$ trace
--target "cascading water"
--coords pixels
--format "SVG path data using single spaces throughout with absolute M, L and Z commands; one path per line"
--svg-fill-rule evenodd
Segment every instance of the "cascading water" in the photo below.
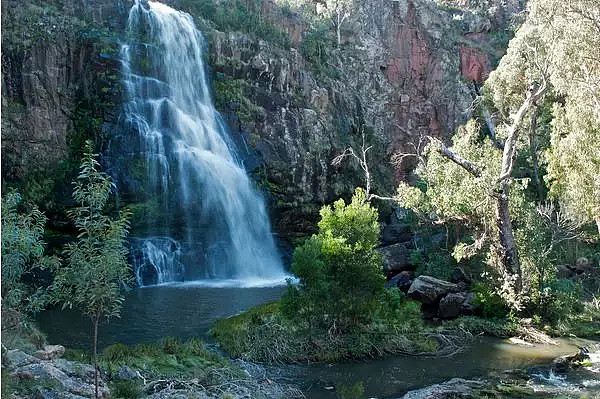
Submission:
M 283 281 L 286 277 L 271 232 L 270 224 L 263 200 L 255 190 L 240 161 L 225 124 L 213 106 L 203 60 L 203 37 L 194 24 L 192 17 L 158 2 L 137 0 L 130 11 L 128 21 L 128 41 L 121 49 L 126 98 L 121 119 L 125 132 L 138 132 L 140 152 L 130 154 L 139 158 L 138 174 L 146 174 L 140 187 L 127 188 L 152 206 L 158 216 L 148 219 L 148 230 L 160 235 L 140 241 L 134 261 L 139 285 L 177 281 L 210 279 Z

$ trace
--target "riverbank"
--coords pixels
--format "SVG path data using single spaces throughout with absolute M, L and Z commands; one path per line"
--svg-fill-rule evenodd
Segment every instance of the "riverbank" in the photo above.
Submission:
M 99 355 L 99 393 L 100 397 L 133 398 L 149 397 L 154 398 L 240 398 L 244 397 L 261 398 L 292 398 L 303 397 L 301 391 L 288 384 L 280 384 L 268 378 L 261 367 L 228 359 L 207 348 L 202 340 L 191 340 L 184 342 L 174 338 L 166 338 L 159 343 L 130 346 L 119 344 L 109 346 Z M 44 337 L 34 326 L 26 325 L 12 331 L 3 330 L 2 365 L 2 396 L 8 398 L 77 398 L 94 396 L 94 368 L 89 354 L 80 350 L 66 349 L 59 345 L 46 345 Z
M 210 332 L 224 350 L 233 357 L 249 361 L 270 364 L 321 362 L 327 363 L 352 360 L 375 358 L 392 355 L 449 355 L 459 351 L 470 341 L 470 334 L 458 329 L 446 330 L 442 328 L 431 328 L 426 326 L 421 316 L 420 305 L 414 301 L 407 300 L 400 307 L 397 313 L 385 323 L 379 322 L 357 327 L 347 331 L 335 329 L 335 325 L 328 329 L 294 324 L 281 314 L 281 303 L 278 301 L 258 306 L 238 315 L 216 321 Z
M 145 397 L 258 398 L 306 397 L 318 399 L 337 398 L 343 392 L 349 393 L 353 387 L 363 387 L 361 396 L 354 397 L 405 398 L 454 398 L 460 393 L 461 381 L 468 381 L 468 394 L 458 397 L 475 398 L 596 398 L 591 381 L 599 374 L 584 374 L 600 369 L 600 365 L 586 364 L 586 368 L 571 370 L 564 374 L 550 374 L 552 359 L 576 352 L 576 346 L 590 345 L 586 340 L 559 340 L 558 345 L 544 345 L 526 346 L 512 344 L 507 340 L 476 336 L 466 350 L 451 357 L 409 356 L 390 356 L 376 360 L 316 364 L 263 366 L 240 360 L 231 360 L 217 353 L 199 340 L 181 341 L 172 338 L 163 340 L 159 343 L 130 346 L 119 344 L 106 347 L 100 358 L 102 392 L 109 392 L 111 397 L 138 398 Z M 85 352 L 67 349 L 62 355 L 56 350 L 47 358 L 39 348 L 45 346 L 42 333 L 33 329 L 10 336 L 3 332 L 3 344 L 10 345 L 3 350 L 3 394 L 7 397 L 54 397 L 93 396 L 92 384 L 93 367 L 89 365 L 91 359 Z M 439 396 L 423 396 L 432 392 Z M 13 349 L 14 344 L 22 349 Z
M 528 319 L 489 318 L 465 316 L 435 324 L 427 323 L 423 320 L 419 302 L 406 300 L 395 318 L 398 324 L 390 325 L 374 324 L 348 332 L 304 327 L 293 324 L 281 314 L 280 302 L 276 301 L 255 307 L 239 314 L 215 322 L 210 333 L 230 356 L 253 362 L 272 364 L 319 362 L 329 363 L 342 361 L 379 358 L 394 355 L 448 356 L 466 349 L 475 336 L 483 335 L 500 338 L 513 338 L 520 342 L 532 344 L 554 344 L 559 337 L 566 336 L 585 338 L 598 338 L 598 315 L 594 316 L 585 312 L 573 316 L 571 328 L 564 324 L 556 327 L 541 328 Z

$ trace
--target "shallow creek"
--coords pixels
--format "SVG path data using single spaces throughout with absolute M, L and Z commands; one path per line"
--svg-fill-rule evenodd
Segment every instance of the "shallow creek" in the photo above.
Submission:
M 454 377 L 469 378 L 483 376 L 493 370 L 528 369 L 535 383 L 562 385 L 570 389 L 568 383 L 573 383 L 580 387 L 586 384 L 595 390 L 593 381 L 567 381 L 550 375 L 548 366 L 556 356 L 577 352 L 577 345 L 585 345 L 583 340 L 560 340 L 558 345 L 542 345 L 530 347 L 517 346 L 500 339 L 479 336 L 468 350 L 448 358 L 437 358 L 398 356 L 384 359 L 336 364 L 295 365 L 268 368 L 267 373 L 274 378 L 298 384 L 310 398 L 336 398 L 330 388 L 339 384 L 349 385 L 359 381 L 363 382 L 367 397 L 396 397 L 409 390 L 441 382 Z M 285 286 L 243 288 L 224 283 L 213 283 L 209 285 L 200 283 L 148 287 L 134 290 L 127 295 L 121 318 L 102 326 L 100 333 L 100 347 L 119 342 L 134 344 L 145 342 L 155 342 L 167 336 L 173 336 L 181 338 L 204 337 L 210 341 L 206 334 L 214 321 L 240 312 L 258 304 L 278 299 L 284 290 Z M 73 347 L 87 348 L 91 339 L 91 323 L 76 312 L 55 310 L 40 313 L 38 321 L 51 342 Z

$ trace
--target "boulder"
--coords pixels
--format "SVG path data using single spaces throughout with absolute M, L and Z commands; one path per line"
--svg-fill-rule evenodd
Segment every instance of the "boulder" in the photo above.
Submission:
M 416 265 L 410 265 L 410 255 L 412 251 L 411 247 L 409 243 L 399 243 L 380 248 L 380 250 L 383 260 L 383 269 L 385 274 L 389 275 L 398 273 L 405 271 L 415 270 Z
M 60 345 L 46 345 L 43 349 L 36 352 L 36 357 L 37 357 L 43 360 L 51 360 L 59 358 L 65 353 L 65 348 Z
M 566 355 L 567 356 L 563 356 L 555 358 L 552 363 L 551 368 L 554 373 L 564 374 L 564 373 L 568 372 L 571 363 L 570 358 L 570 356 Z
M 584 257 L 579 257 L 581 258 L 578 258 L 575 265 L 573 266 L 569 266 L 569 269 L 573 271 L 576 274 L 590 274 L 594 272 L 595 268 L 593 262 Z
M 414 272 L 410 271 L 403 271 L 398 275 L 399 277 L 397 284 L 398 287 L 402 292 L 407 293 L 414 279 Z
M 411 271 L 403 271 L 396 275 L 386 282 L 386 288 L 398 288 L 402 291 L 406 293 L 410 287 L 412 283 L 415 274 Z
M 134 369 L 133 369 L 126 365 L 124 365 L 119 368 L 115 375 L 115 378 L 121 380 L 139 380 L 143 381 L 144 379 L 140 372 Z
M 456 268 L 455 268 L 451 276 L 451 277 L 450 281 L 454 283 L 458 283 L 462 282 L 467 284 L 471 284 L 471 279 L 465 272 L 462 268 L 458 267 Z
M 50 389 L 38 388 L 38 397 L 42 399 L 86 399 L 85 397 L 58 390 Z
M 450 380 L 439 384 L 433 385 L 417 390 L 407 392 L 401 399 L 439 399 L 462 398 L 468 398 L 473 397 L 476 389 L 481 388 L 485 385 L 485 381 L 467 380 L 459 378 L 454 378 Z
M 385 284 L 385 288 L 389 288 L 388 289 L 392 288 L 396 288 L 398 287 L 398 283 L 400 278 L 400 274 L 398 274 L 388 280 Z
M 434 304 L 442 297 L 452 292 L 458 292 L 459 288 L 456 284 L 434 278 L 430 276 L 419 276 L 412 283 L 408 291 L 408 296 L 413 299 L 415 299 L 425 304 Z
M 21 367 L 39 361 L 37 358 L 19 350 L 16 349 L 7 351 L 3 358 L 3 364 L 10 369 Z
M 44 398 L 69 399 L 94 396 L 94 369 L 91 365 L 68 361 L 64 359 L 48 360 L 43 360 L 26 354 L 17 350 L 11 350 L 6 353 L 5 358 L 6 366 L 11 376 L 16 379 L 26 381 L 46 381 L 52 385 L 52 389 L 48 389 L 44 386 L 38 390 L 38 396 Z M 99 393 L 101 397 L 107 397 L 109 392 L 108 387 L 100 374 L 99 385 Z M 53 353 L 57 353 L 55 347 Z
M 406 211 L 401 209 L 395 209 L 390 218 L 390 222 L 383 227 L 381 236 L 383 245 L 388 245 L 396 243 L 405 242 L 412 240 L 412 233 L 408 224 L 404 220 Z
M 587 347 L 581 347 L 578 352 L 572 355 L 566 355 L 558 357 L 553 360 L 551 368 L 556 373 L 564 373 L 568 372 L 571 368 L 575 369 L 581 366 L 584 362 L 590 362 L 590 349 Z
M 466 297 L 466 293 L 449 293 L 440 300 L 438 312 L 438 317 L 446 319 L 455 318 L 461 314 L 461 309 Z
M 460 313 L 463 315 L 471 315 L 475 314 L 476 310 L 475 299 L 475 294 L 472 292 L 468 292 L 465 296 L 465 298 L 461 306 Z

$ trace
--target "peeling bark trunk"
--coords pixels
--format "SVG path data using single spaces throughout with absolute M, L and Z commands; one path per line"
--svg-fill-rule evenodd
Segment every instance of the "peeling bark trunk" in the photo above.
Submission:
M 341 24 L 342 22 L 340 13 L 338 10 L 337 15 L 336 29 L 337 41 L 337 47 L 339 48 L 341 45 Z
M 505 181 L 502 192 L 495 197 L 496 225 L 497 225 L 499 242 L 500 246 L 498 250 L 501 262 L 506 272 L 515 277 L 515 282 L 514 289 L 518 295 L 522 289 L 522 275 L 518 250 L 514 236 L 511 219 L 509 211 L 509 184 Z
M 496 221 L 498 232 L 500 257 L 504 271 L 515 277 L 515 294 L 520 294 L 522 289 L 522 272 L 513 230 L 509 207 L 510 182 L 517 151 L 516 146 L 519 127 L 523 119 L 530 108 L 536 105 L 537 100 L 544 94 L 547 86 L 545 82 L 536 92 L 529 92 L 526 99 L 513 117 L 513 122 L 509 127 L 504 145 L 500 177 L 497 179 L 498 189 L 494 195 L 496 206 Z

